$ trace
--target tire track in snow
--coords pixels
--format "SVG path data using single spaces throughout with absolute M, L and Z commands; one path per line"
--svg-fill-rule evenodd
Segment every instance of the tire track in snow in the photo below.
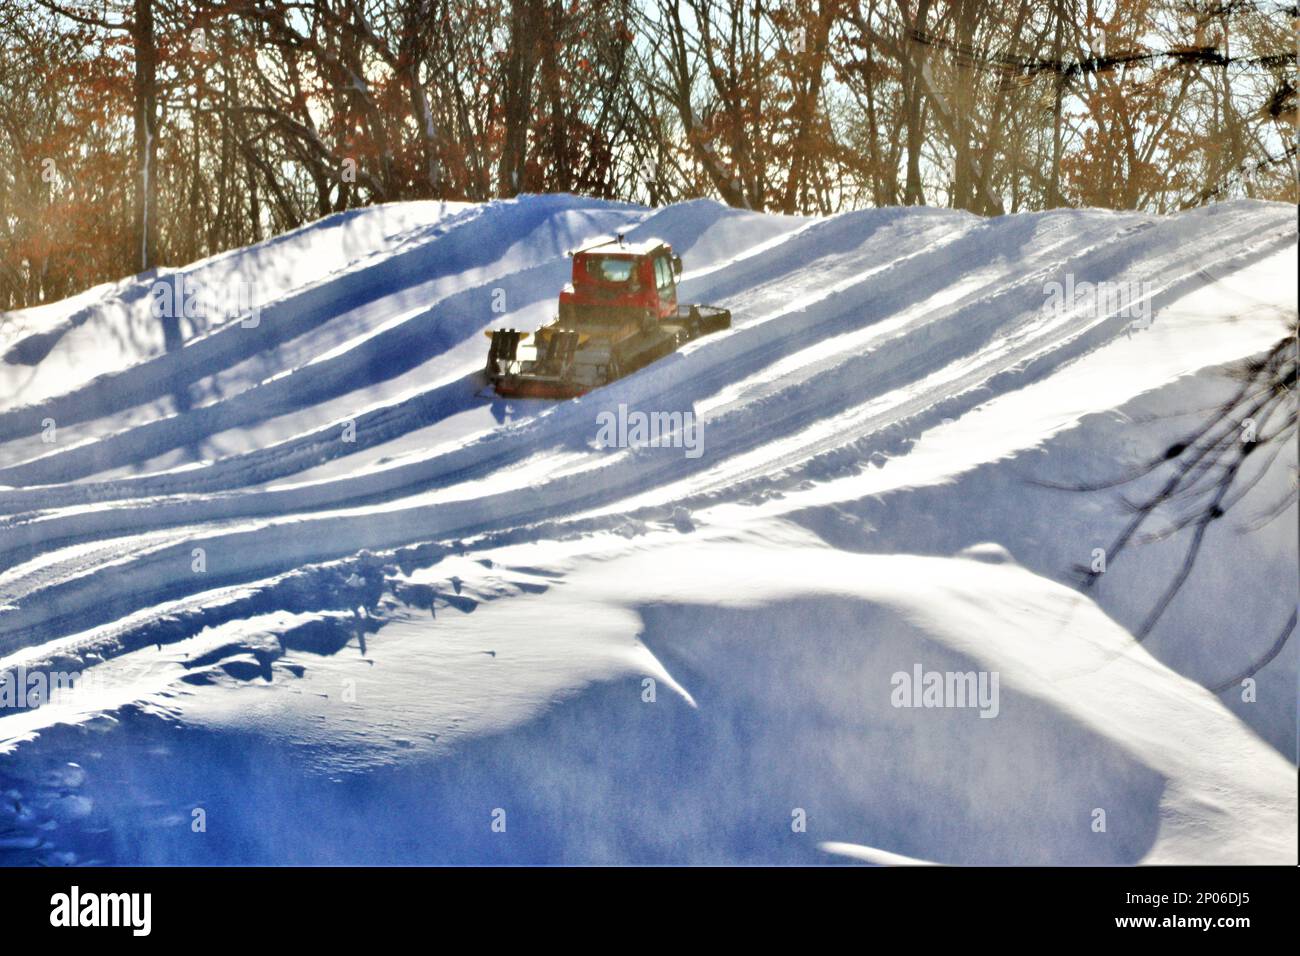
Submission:
M 202 536 L 126 560 L 111 569 L 118 593 L 104 600 L 101 575 L 94 571 L 44 589 L 24 600 L 23 607 L 0 616 L 6 648 L 90 622 L 100 621 L 199 589 L 260 577 L 333 556 L 341 556 L 364 549 L 386 549 L 417 540 L 433 540 L 537 521 L 566 509 L 570 512 L 612 502 L 655 485 L 660 479 L 681 476 L 681 461 L 654 460 L 643 454 L 537 487 L 466 501 L 358 515 L 329 516 L 272 523 L 255 529 Z M 1221 232 L 1236 227 L 1245 231 L 1239 242 L 1260 230 L 1251 216 L 1228 217 L 1214 230 L 1189 243 L 1181 234 L 1164 237 L 1165 245 L 1178 245 L 1182 260 L 1193 264 L 1230 238 Z M 1059 345 L 1073 341 L 1076 351 L 1121 332 L 1128 320 L 1067 324 L 1058 333 L 1058 347 L 1031 339 L 1024 348 L 1051 354 L 1065 352 Z M 732 412 L 732 433 L 723 437 L 725 456 L 770 440 L 759 415 Z M 210 572 L 200 584 L 187 574 L 190 546 L 208 547 Z M 1242 256 L 1247 260 L 1292 239 L 1284 232 Z M 1001 355 L 997 371 L 1004 374 L 1028 353 Z M 1124 257 L 1114 244 L 1097 255 L 1101 263 Z M 803 402 L 803 409 L 824 410 L 824 395 Z M 626 395 L 638 381 L 635 377 L 610 387 Z M 1079 334 L 1091 324 L 1101 327 L 1091 340 Z M 702 348 L 680 357 L 679 365 L 708 350 Z M 895 372 L 916 371 L 904 362 L 896 363 Z M 1027 280 L 1021 283 L 1021 296 L 1034 292 Z M 720 424 L 723 420 L 710 421 L 710 435 L 716 435 Z M 939 355 L 939 369 L 952 355 Z M 947 324 L 963 319 L 959 309 Z M 1046 367 L 1066 357 L 1058 354 Z M 1172 287 L 1164 295 L 1182 294 Z M 1141 240 L 1150 249 L 1151 235 Z

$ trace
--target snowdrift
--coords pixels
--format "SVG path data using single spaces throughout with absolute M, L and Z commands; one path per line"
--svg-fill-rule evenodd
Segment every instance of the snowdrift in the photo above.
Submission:
M 0 670 L 23 680 L 75 674 L 79 687 L 0 708 L 0 862 L 13 863 L 825 862 L 1090 864 L 1295 861 L 1297 650 L 1283 628 L 1296 603 L 1295 448 L 1254 463 L 1249 493 L 1210 532 L 1179 598 L 1142 642 L 1133 634 L 1187 551 L 1184 531 L 1118 554 L 1096 587 L 1080 591 L 1078 568 L 1113 541 L 1142 482 L 1084 492 L 1158 458 L 1230 392 L 1227 367 L 1276 343 L 1296 314 L 1294 209 L 1239 201 L 1166 217 L 1081 209 L 986 220 L 942 209 L 882 209 L 817 219 L 757 215 L 702 201 L 654 210 L 569 196 L 529 196 L 484 205 L 406 204 L 359 211 L 165 275 L 256 289 L 258 313 L 189 318 L 183 347 L 166 351 L 150 302 L 160 276 L 141 276 L 7 318 L 0 371 Z M 729 307 L 734 325 L 625 379 L 569 403 L 502 401 L 483 389 L 484 328 L 543 323 L 568 272 L 567 249 L 613 231 L 668 240 L 686 261 L 682 297 Z M 926 673 L 997 680 L 996 706 L 899 706 L 899 685 Z M 632 411 L 695 424 L 700 454 L 674 443 L 607 448 L 599 423 Z M 1049 304 L 1054 283 L 1139 290 L 1141 309 Z

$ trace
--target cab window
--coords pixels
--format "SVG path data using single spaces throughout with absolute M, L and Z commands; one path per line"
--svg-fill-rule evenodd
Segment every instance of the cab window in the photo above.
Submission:
M 634 263 L 632 259 L 609 257 L 592 257 L 587 260 L 587 268 L 588 274 L 604 282 L 620 283 L 626 281 L 631 277 Z
M 661 256 L 654 259 L 656 284 L 659 291 L 670 291 L 674 284 L 674 279 L 671 261 L 665 256 Z

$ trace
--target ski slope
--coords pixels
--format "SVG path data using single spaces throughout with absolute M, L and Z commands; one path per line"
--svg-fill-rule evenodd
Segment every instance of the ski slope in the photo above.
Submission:
M 1166 217 L 1076 209 L 989 219 L 929 208 L 871 210 L 818 219 L 752 214 L 700 200 L 657 210 L 560 194 L 481 204 L 410 203 L 355 211 L 167 274 L 257 289 L 260 315 L 187 320 L 184 348 L 165 351 L 145 275 L 6 317 L 0 345 L 0 669 L 80 674 L 88 687 L 37 707 L 0 709 L 0 862 L 243 863 L 599 862 L 1278 863 L 1296 859 L 1296 646 L 1278 634 L 1296 602 L 1294 447 L 1266 460 L 1232 518 L 1213 525 L 1191 579 L 1144 642 L 1132 634 L 1181 562 L 1187 535 L 1173 533 L 1116 559 L 1097 588 L 1079 591 L 1077 570 L 1129 520 L 1118 489 L 1061 491 L 1054 484 L 1106 483 L 1161 455 L 1231 391 L 1226 366 L 1270 348 L 1297 312 L 1295 209 L 1243 200 Z M 679 297 L 729 307 L 734 325 L 590 395 L 564 403 L 498 399 L 483 388 L 484 329 L 548 321 L 575 246 L 614 232 L 669 241 L 686 262 Z M 891 676 L 914 668 L 1000 675 L 998 715 L 893 706 Z M 695 415 L 702 447 L 602 447 L 598 423 L 621 409 Z M 1044 309 L 1048 282 L 1141 283 L 1152 321 L 1098 308 Z M 1287 494 L 1292 502 L 1277 519 L 1243 528 Z M 1247 701 L 1234 678 L 1249 671 L 1258 692 Z

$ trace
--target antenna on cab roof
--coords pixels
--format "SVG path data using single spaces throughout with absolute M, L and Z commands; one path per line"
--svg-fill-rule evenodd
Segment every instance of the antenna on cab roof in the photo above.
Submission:
M 597 249 L 606 246 L 616 244 L 620 246 L 625 246 L 625 235 L 621 232 L 616 234 L 616 239 L 608 239 L 588 245 L 576 250 L 570 250 L 566 252 L 566 256 L 571 257 L 581 252 L 585 252 Z

